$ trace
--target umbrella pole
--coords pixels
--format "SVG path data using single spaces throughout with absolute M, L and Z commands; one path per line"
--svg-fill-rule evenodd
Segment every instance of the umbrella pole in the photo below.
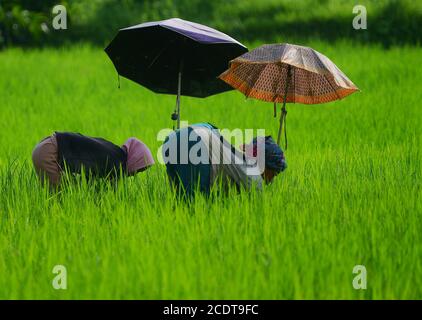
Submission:
M 183 60 L 182 58 L 179 65 L 178 80 L 178 87 L 176 105 L 177 103 L 177 129 L 180 129 L 180 105 L 181 87 L 182 72 L 183 64 Z
M 283 104 L 283 106 L 281 110 L 280 121 L 279 129 L 278 131 L 277 144 L 280 144 L 280 141 L 283 124 L 283 121 L 287 112 L 285 108 L 285 104 L 286 102 L 284 99 Z
M 290 65 L 288 66 L 286 82 L 283 100 L 283 105 L 281 110 L 280 121 L 279 129 L 278 133 L 277 142 L 278 146 L 280 144 L 281 132 L 282 132 L 283 120 L 285 123 L 285 118 L 287 114 L 286 108 L 285 108 L 287 97 L 288 90 L 290 79 L 290 73 L 291 69 Z M 286 138 L 286 143 L 285 147 L 287 150 L 287 135 Z

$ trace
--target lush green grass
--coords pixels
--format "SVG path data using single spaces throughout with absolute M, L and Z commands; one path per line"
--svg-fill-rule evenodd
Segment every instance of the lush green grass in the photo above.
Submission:
M 421 112 L 420 108 L 422 75 L 420 69 L 422 50 L 418 48 L 395 48 L 385 51 L 377 47 L 362 47 L 345 43 L 332 44 L 313 42 L 308 44 L 329 56 L 362 90 L 342 101 L 318 106 L 288 105 L 289 148 L 286 153 L 289 168 L 261 193 L 232 195 L 208 201 L 200 197 L 190 206 L 175 200 L 168 186 L 164 166 L 158 165 L 147 172 L 121 182 L 117 189 L 101 183 L 91 185 L 70 183 L 59 194 L 52 194 L 39 186 L 30 162 L 32 148 L 40 139 L 56 130 L 69 130 L 104 137 L 121 144 L 128 136 L 138 136 L 156 151 L 160 144 L 156 137 L 158 130 L 171 126 L 170 115 L 174 106 L 174 97 L 157 95 L 122 78 L 122 89 L 117 89 L 116 75 L 111 63 L 102 51 L 85 47 L 59 50 L 31 51 L 10 50 L 0 53 L 0 147 L 0 298 L 141 298 L 228 298 L 232 299 L 337 298 L 422 298 L 421 193 Z M 268 133 L 276 134 L 277 122 L 272 116 L 272 105 L 261 102 L 246 100 L 236 91 L 204 99 L 182 98 L 182 118 L 194 122 L 207 120 L 222 128 L 266 128 Z M 352 288 L 353 266 L 364 264 L 368 271 L 368 290 L 357 291 Z M 64 291 L 53 290 L 53 267 L 58 264 L 66 265 L 68 274 L 68 289 Z

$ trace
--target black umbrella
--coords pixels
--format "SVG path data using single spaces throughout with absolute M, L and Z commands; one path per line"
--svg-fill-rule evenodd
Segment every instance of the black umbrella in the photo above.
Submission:
M 234 89 L 218 78 L 218 75 L 226 69 L 229 61 L 246 52 L 247 48 L 236 40 L 223 33 L 209 27 L 177 18 L 165 20 L 154 22 L 149 22 L 122 29 L 118 33 L 105 50 L 117 70 L 118 74 L 138 83 L 155 92 L 169 94 L 177 94 L 176 109 L 172 116 L 172 120 L 177 120 L 177 129 L 180 125 L 180 95 L 196 97 L 204 97 Z

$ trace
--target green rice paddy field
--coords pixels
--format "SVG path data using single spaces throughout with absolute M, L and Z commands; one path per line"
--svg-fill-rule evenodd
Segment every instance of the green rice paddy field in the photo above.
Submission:
M 137 136 L 150 146 L 155 156 L 161 143 L 157 138 L 158 130 L 172 126 L 170 115 L 174 107 L 175 97 L 155 94 L 125 79 L 121 79 L 121 88 L 117 89 L 117 77 L 111 62 L 100 48 L 77 46 L 64 49 L 23 50 L 9 49 L 0 53 L 0 299 L 379 299 L 422 299 L 421 109 L 422 93 L 422 49 L 418 47 L 393 47 L 387 50 L 377 46 L 362 46 L 345 42 L 331 43 L 315 41 L 304 43 L 329 56 L 362 90 L 343 100 L 323 105 L 288 105 L 289 149 L 285 152 L 289 168 L 260 192 L 234 194 L 209 200 L 199 196 L 191 205 L 176 200 L 169 187 L 164 166 L 159 164 L 146 172 L 120 182 L 117 189 L 103 182 L 92 184 L 70 182 L 58 193 L 51 193 L 39 185 L 32 167 L 31 152 L 37 142 L 55 130 L 77 131 L 92 136 L 100 136 L 121 145 L 128 136 Z M 276 136 L 278 121 L 274 119 L 271 104 L 245 99 L 240 93 L 233 91 L 204 99 L 182 98 L 182 119 L 190 122 L 209 121 L 221 128 L 265 128 L 267 133 Z M 352 286 L 354 265 L 364 265 L 367 270 L 367 290 L 355 290 Z M 54 265 L 64 265 L 67 270 L 67 290 L 55 290 L 52 285 Z

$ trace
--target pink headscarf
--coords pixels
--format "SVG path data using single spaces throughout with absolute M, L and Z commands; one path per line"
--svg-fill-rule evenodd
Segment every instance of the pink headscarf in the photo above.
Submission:
M 135 138 L 130 138 L 122 145 L 126 148 L 127 154 L 127 170 L 129 174 L 133 174 L 140 170 L 148 167 L 154 164 L 155 162 L 149 149 L 143 142 Z

